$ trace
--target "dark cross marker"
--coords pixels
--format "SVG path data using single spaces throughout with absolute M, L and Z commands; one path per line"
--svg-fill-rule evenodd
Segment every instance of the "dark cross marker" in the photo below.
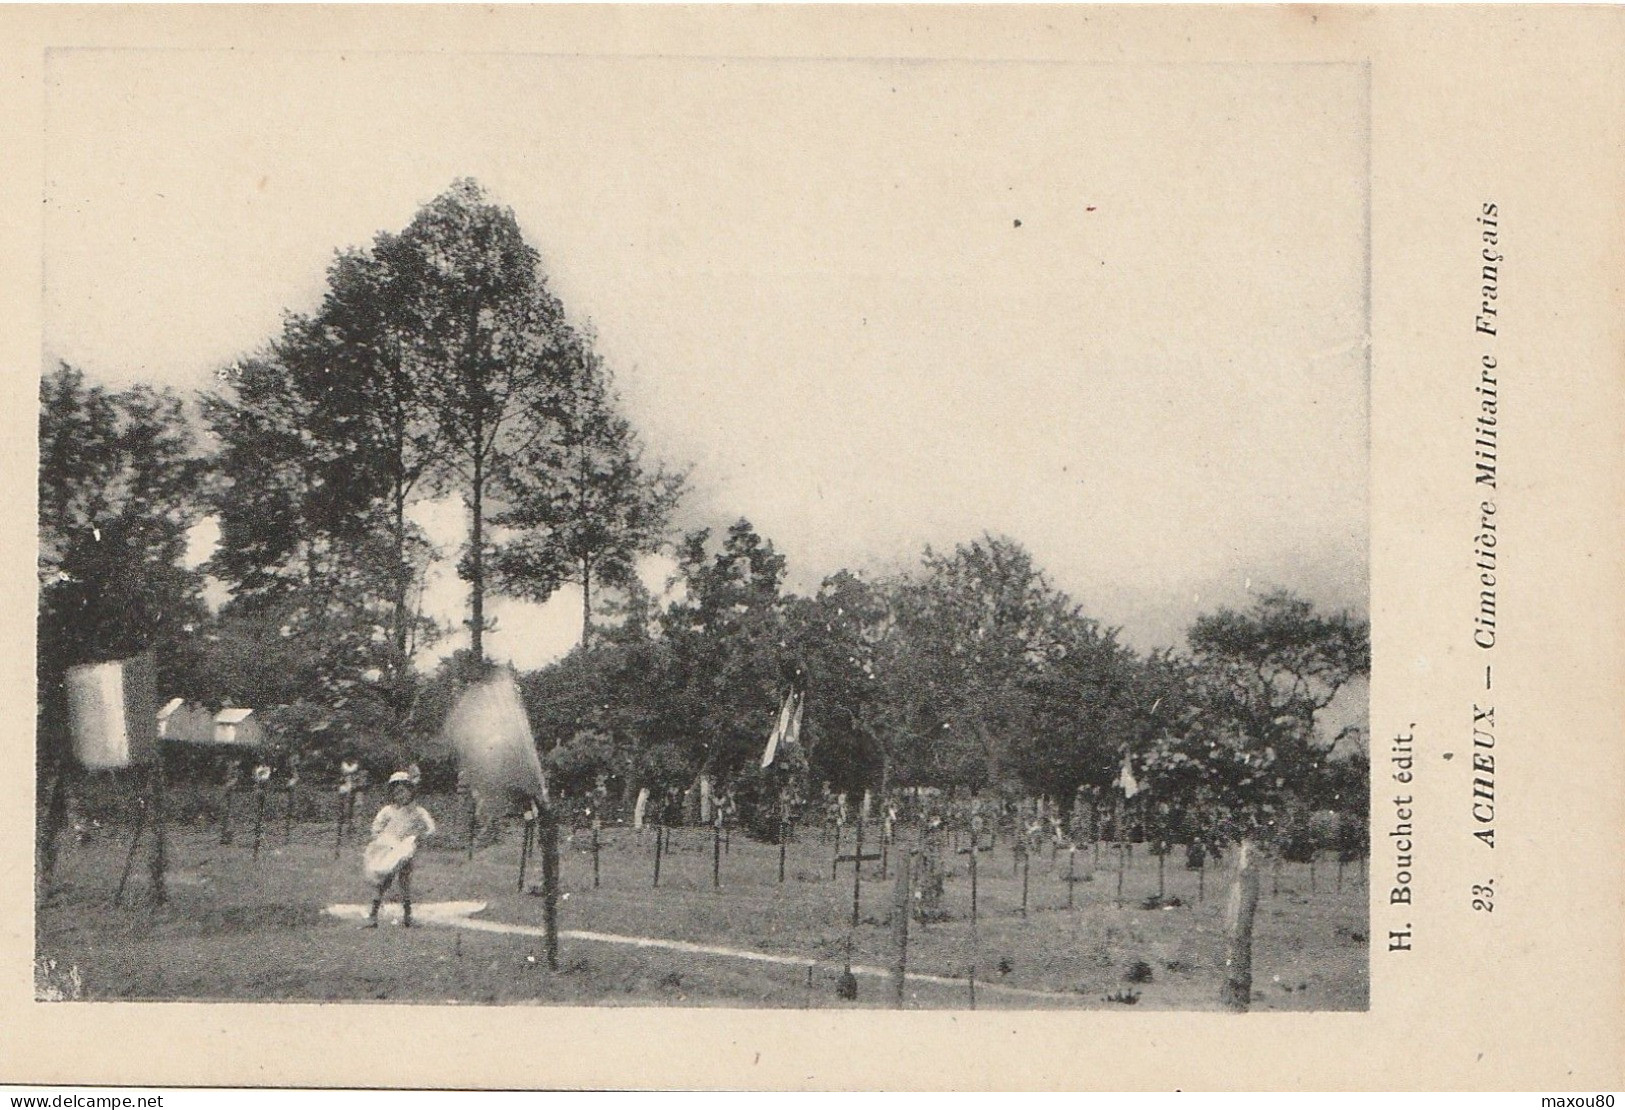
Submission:
M 525 893 L 525 877 L 535 832 L 535 817 L 528 811 L 524 816 L 522 830 L 520 859 L 518 877 L 518 893 Z
M 978 853 L 992 850 L 992 845 L 981 846 L 976 843 L 976 838 L 973 831 L 971 842 L 968 847 L 956 849 L 956 854 L 963 854 L 969 856 L 969 871 L 971 883 L 971 917 L 970 922 L 971 944 L 971 958 L 969 968 L 969 1000 L 971 1010 L 975 1009 L 976 964 L 978 945 L 978 880 L 977 857 Z
M 656 825 L 656 838 L 654 862 L 653 886 L 658 887 L 661 863 L 664 846 L 664 825 Z
M 1075 908 L 1075 889 L 1077 882 L 1086 881 L 1075 874 L 1075 862 L 1076 850 L 1075 846 L 1068 846 L 1068 870 L 1064 880 L 1068 885 L 1068 900 L 1067 907 L 1070 911 Z
M 130 876 L 144 828 L 147 810 L 146 799 L 139 799 L 135 825 L 129 850 L 113 902 L 115 907 L 121 906 L 124 892 Z
M 600 865 L 599 861 L 600 843 L 600 819 L 595 816 L 593 820 L 591 845 L 593 860 L 593 883 L 594 889 L 598 889 L 600 884 Z
M 1030 857 L 1024 850 L 1021 855 L 1022 891 L 1022 900 L 1021 913 L 1024 918 L 1028 916 L 1028 901 Z
M 786 847 L 788 836 L 788 824 L 787 807 L 781 807 L 781 813 L 779 825 L 778 864 L 778 882 L 782 884 L 785 880 Z
M 265 806 L 265 791 L 263 786 L 256 786 L 256 814 L 252 852 L 252 858 L 257 860 L 260 848 L 263 827 Z
M 976 858 L 978 853 L 993 851 L 993 844 L 977 845 L 973 839 L 970 845 L 956 850 L 956 854 L 969 856 L 969 863 L 971 883 L 971 918 L 973 927 L 977 918 L 978 893 L 977 870 Z
M 167 837 L 165 829 L 165 810 L 166 778 L 162 754 L 149 770 L 149 791 L 151 798 L 151 823 L 154 840 L 152 852 L 149 858 L 150 896 L 153 904 L 160 905 L 167 903 L 167 888 L 165 876 L 167 864 Z
M 853 862 L 853 907 L 846 947 L 846 963 L 845 972 L 847 977 L 851 977 L 851 964 L 855 932 L 860 922 L 861 892 L 861 867 L 863 862 L 880 860 L 880 853 L 863 854 L 863 822 L 860 816 L 856 824 L 856 840 L 854 852 L 849 855 L 836 856 L 835 865 L 845 862 Z
M 547 963 L 550 970 L 558 971 L 558 928 L 559 868 L 558 829 L 555 814 L 547 804 L 535 804 L 532 800 L 540 822 L 537 831 L 542 854 L 544 912 L 544 935 Z
M 720 865 L 722 846 L 722 818 L 719 810 L 714 823 L 713 850 L 713 889 L 720 889 Z
M 239 781 L 239 773 L 235 764 L 228 766 L 227 774 L 223 787 L 223 803 L 220 842 L 221 846 L 230 846 L 233 841 L 233 835 L 231 805 L 233 792 Z
M 338 800 L 338 810 L 336 824 L 336 833 L 334 851 L 334 858 L 338 859 L 341 853 L 346 829 L 346 818 L 347 808 L 350 803 L 351 796 L 347 794 L 340 794 Z

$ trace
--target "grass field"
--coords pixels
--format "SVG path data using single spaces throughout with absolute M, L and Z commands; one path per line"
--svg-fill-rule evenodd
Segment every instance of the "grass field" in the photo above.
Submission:
M 491 933 L 440 923 L 363 931 L 325 908 L 369 899 L 354 838 L 335 860 L 333 824 L 296 823 L 286 845 L 281 821 L 267 821 L 258 861 L 251 859 L 252 828 L 238 827 L 234 844 L 223 848 L 214 828 L 170 829 L 169 904 L 150 907 L 142 851 L 122 908 L 111 905 L 130 842 L 127 829 L 63 840 L 55 890 L 36 915 L 37 967 L 54 960 L 51 982 L 87 999 L 357 1000 L 634 1006 L 857 1007 L 891 1005 L 891 986 L 881 978 L 861 977 L 855 1001 L 837 997 L 852 907 L 852 864 L 831 879 L 832 844 L 811 830 L 788 848 L 785 883 L 778 883 L 778 849 L 734 833 L 714 890 L 710 830 L 676 829 L 653 887 L 653 833 L 611 828 L 601 834 L 600 885 L 594 890 L 590 833 L 561 834 L 560 971 L 548 972 L 540 936 Z M 948 922 L 910 925 L 909 972 L 955 982 L 908 981 L 909 1006 L 962 1009 L 970 1002 L 967 978 L 975 962 L 978 1007 L 1216 1009 L 1222 970 L 1224 874 L 1208 871 L 1203 900 L 1180 852 L 1167 860 L 1164 893 L 1182 904 L 1147 910 L 1145 900 L 1158 891 L 1157 859 L 1138 845 L 1132 852 L 1118 906 L 1116 856 L 1111 846 L 1076 852 L 1075 908 L 1067 909 L 1066 856 L 1035 855 L 1030 862 L 1027 915 L 1021 913 L 1022 881 L 1007 841 L 979 858 L 977 942 L 973 945 L 966 857 L 959 856 L 947 885 Z M 1255 1010 L 1362 1010 L 1368 1003 L 1367 893 L 1357 867 L 1321 863 L 1312 892 L 1308 865 L 1288 864 L 1263 876 L 1254 952 Z M 485 902 L 479 921 L 539 927 L 543 899 L 517 889 L 519 834 L 514 825 L 468 860 L 455 817 L 418 856 L 414 893 L 419 904 L 466 900 Z M 874 863 L 865 866 L 860 925 L 852 939 L 855 965 L 890 967 L 892 884 Z M 572 930 L 725 947 L 803 961 L 775 963 L 571 937 Z M 533 861 L 526 887 L 540 883 L 540 864 Z

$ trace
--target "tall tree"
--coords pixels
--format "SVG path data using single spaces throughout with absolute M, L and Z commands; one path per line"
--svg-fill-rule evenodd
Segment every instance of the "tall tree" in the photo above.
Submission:
M 790 643 L 806 694 L 805 729 L 814 743 L 809 768 L 814 781 L 828 783 L 837 791 L 886 790 L 904 768 L 899 758 L 914 727 L 919 701 L 909 697 L 905 683 L 893 681 L 899 675 L 897 626 L 890 581 L 868 581 L 844 570 L 825 579 L 814 597 L 792 599 L 787 606 Z
M 1370 672 L 1369 625 L 1347 613 L 1323 615 L 1309 601 L 1280 590 L 1261 596 L 1248 611 L 1224 610 L 1197 618 L 1188 635 L 1208 708 L 1262 747 L 1270 748 L 1289 765 L 1301 760 L 1313 763 L 1323 754 L 1317 733 L 1317 716 L 1349 682 Z
M 491 202 L 475 182 L 464 179 L 420 210 L 400 238 L 402 249 L 414 256 L 415 281 L 401 293 L 414 320 L 419 354 L 432 370 L 424 378 L 449 469 L 469 509 L 469 539 L 458 568 L 470 587 L 471 650 L 476 661 L 482 660 L 490 541 L 487 530 L 493 499 L 514 467 L 551 428 L 546 416 L 557 410 L 558 384 L 568 380 L 572 346 L 562 307 L 546 285 L 537 252 L 525 242 L 513 212 Z
M 918 675 L 939 720 L 922 752 L 939 781 L 974 789 L 1003 782 L 1008 745 L 1028 727 L 1032 704 L 1024 681 L 1033 669 L 1065 650 L 1069 624 L 1079 616 L 1075 603 L 1049 583 L 1024 547 L 1007 538 L 986 536 L 945 555 L 926 550 L 922 572 L 899 591 L 898 618 Z
M 678 547 L 680 597 L 669 606 L 661 621 L 664 673 L 659 679 L 667 698 L 667 709 L 659 722 L 662 735 L 688 751 L 692 766 L 725 781 L 760 752 L 769 725 L 795 675 L 795 661 L 788 645 L 782 593 L 785 559 L 743 519 L 731 526 L 720 545 L 713 545 L 708 529 L 689 533 Z
M 200 518 L 207 461 L 198 451 L 179 398 L 141 386 L 118 392 L 86 384 L 82 372 L 64 363 L 42 380 L 39 426 L 39 594 L 37 659 L 42 748 L 48 760 L 62 727 L 62 679 L 67 666 L 120 658 L 157 647 L 160 685 L 173 690 L 181 660 L 180 646 L 204 616 L 199 576 L 183 566 L 188 531 Z
M 1248 611 L 1223 610 L 1199 618 L 1189 631 L 1192 700 L 1179 725 L 1158 736 L 1152 745 L 1147 770 L 1162 790 L 1205 812 L 1212 834 L 1220 839 L 1247 840 L 1280 834 L 1288 812 L 1322 804 L 1345 805 L 1346 793 L 1329 758 L 1330 745 L 1319 736 L 1317 716 L 1346 684 L 1369 672 L 1368 624 L 1348 614 L 1323 615 L 1309 602 L 1286 592 L 1264 594 Z
M 221 447 L 217 461 L 221 480 L 212 500 L 222 535 L 207 569 L 227 584 L 232 594 L 210 631 L 216 644 L 255 644 L 267 658 L 292 652 L 303 664 L 295 670 L 313 683 L 304 696 L 334 700 L 374 671 L 398 678 L 405 668 L 391 633 L 397 569 L 380 507 L 369 486 L 365 453 L 343 438 L 328 434 L 335 415 L 322 412 L 324 380 L 332 374 L 311 359 L 308 321 L 290 317 L 285 335 L 262 356 L 237 363 L 226 387 L 204 398 L 204 413 Z M 254 697 L 265 696 L 282 683 L 253 683 Z M 213 675 L 217 696 L 241 698 L 241 689 L 222 690 Z
M 531 420 L 546 428 L 514 462 L 506 485 L 511 507 L 492 519 L 517 534 L 496 552 L 495 567 L 506 592 L 535 601 L 545 601 L 562 585 L 572 583 L 582 588 L 582 645 L 591 644 L 595 586 L 636 589 L 638 556 L 658 550 L 686 479 L 683 474 L 645 465 L 641 446 L 629 421 L 620 414 L 610 375 L 585 338 L 576 337 L 555 388 L 532 398 Z
M 1011 768 L 1028 788 L 1069 804 L 1081 786 L 1104 792 L 1117 774 L 1126 748 L 1137 748 L 1149 721 L 1161 707 L 1148 666 L 1117 640 L 1115 630 L 1102 629 L 1094 622 L 1078 616 L 1062 623 L 1056 645 L 1044 658 L 1034 660 L 1023 683 L 1029 700 L 1030 727 L 1013 736 L 1008 750 Z
M 326 444 L 324 486 L 347 499 L 351 518 L 370 535 L 387 534 L 387 577 L 390 587 L 389 641 L 395 648 L 387 671 L 393 676 L 407 669 L 420 625 L 411 600 L 431 552 L 424 536 L 408 520 L 408 508 L 421 494 L 438 492 L 443 479 L 444 449 L 434 417 L 427 377 L 433 371 L 420 352 L 410 292 L 421 279 L 421 258 L 393 234 L 377 235 L 370 250 L 342 251 L 329 270 L 327 295 L 313 318 L 295 321 L 282 345 L 282 358 L 314 402 L 312 432 Z

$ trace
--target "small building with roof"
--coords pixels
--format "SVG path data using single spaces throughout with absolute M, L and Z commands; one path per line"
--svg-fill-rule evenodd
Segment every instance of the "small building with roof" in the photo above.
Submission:
M 213 722 L 213 741 L 217 744 L 241 747 L 259 747 L 264 745 L 268 737 L 264 725 L 251 708 L 225 708 L 215 715 Z

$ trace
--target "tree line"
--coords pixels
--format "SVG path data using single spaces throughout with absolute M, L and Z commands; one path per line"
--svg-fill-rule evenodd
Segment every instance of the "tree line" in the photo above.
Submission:
M 749 524 L 671 534 L 687 474 L 648 459 L 589 329 L 570 321 L 512 213 L 465 180 L 421 209 L 406 228 L 335 256 L 320 305 L 289 316 L 263 349 L 230 365 L 196 403 L 144 386 L 109 391 L 62 364 L 44 378 L 40 419 L 39 708 L 42 771 L 63 752 L 65 669 L 155 648 L 163 695 L 256 707 L 287 745 L 320 762 L 351 753 L 434 764 L 439 725 L 461 686 L 485 669 L 486 602 L 492 593 L 544 602 L 567 584 L 582 590 L 581 643 L 562 661 L 520 677 L 533 725 L 555 780 L 564 791 L 681 789 L 703 774 L 763 814 L 788 790 L 808 803 L 815 783 L 839 792 L 926 786 L 978 795 L 1023 792 L 1061 801 L 1108 796 L 1127 756 L 1154 807 L 1204 815 L 1210 828 L 1279 826 L 1287 813 L 1331 809 L 1364 815 L 1364 753 L 1335 759 L 1318 717 L 1338 691 L 1370 669 L 1366 624 L 1279 592 L 1196 620 L 1182 649 L 1138 654 L 1056 587 L 1015 540 L 983 535 L 882 578 L 842 570 L 807 597 L 785 592 L 786 559 Z M 413 660 L 446 632 L 421 611 L 424 577 L 439 553 L 411 518 L 416 503 L 457 497 L 468 521 L 456 568 L 468 591 L 469 647 L 425 675 Z M 802 740 L 766 771 L 758 766 L 768 727 L 790 689 L 807 694 Z M 186 568 L 187 532 L 206 516 L 219 522 L 220 542 L 205 566 Z M 639 581 L 640 558 L 664 550 L 678 569 L 660 598 Z M 205 574 L 229 592 L 216 612 L 202 600 Z

